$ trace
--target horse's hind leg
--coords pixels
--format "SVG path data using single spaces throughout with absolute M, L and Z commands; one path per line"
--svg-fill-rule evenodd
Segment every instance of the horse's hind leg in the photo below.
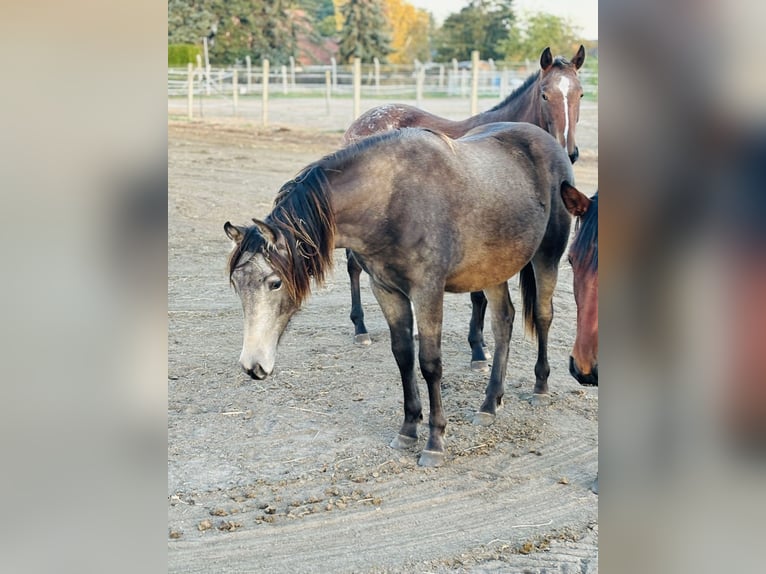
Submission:
M 510 299 L 507 283 L 506 281 L 499 285 L 485 290 L 489 303 L 492 316 L 491 321 L 495 343 L 495 353 L 489 381 L 485 394 L 485 399 L 479 411 L 474 418 L 474 424 L 488 425 L 493 422 L 496 414 L 496 409 L 501 406 L 504 393 L 504 382 L 506 373 L 512 329 L 515 311 Z
M 392 447 L 401 449 L 413 446 L 417 440 L 417 424 L 422 421 L 422 406 L 415 377 L 414 366 L 414 345 L 412 331 L 413 318 L 409 300 L 400 292 L 388 291 L 378 286 L 372 280 L 371 285 L 374 294 L 388 323 L 391 337 L 391 348 L 400 372 L 402 383 L 404 399 L 404 420 L 398 435 L 391 443 Z
M 484 318 L 487 305 L 487 299 L 482 291 L 471 293 L 472 312 L 469 327 L 468 341 L 471 348 L 471 369 L 477 371 L 485 372 L 489 368 L 487 352 L 483 337 Z
M 351 299 L 352 302 L 351 307 L 350 318 L 354 326 L 354 342 L 358 344 L 369 345 L 371 341 L 364 322 L 364 313 L 361 302 L 360 287 L 360 277 L 362 269 L 352 251 L 346 249 L 347 261 L 347 271 L 350 279 Z
M 549 261 L 539 257 L 532 260 L 536 286 L 537 295 L 535 303 L 533 319 L 538 341 L 538 357 L 535 367 L 535 375 L 536 379 L 533 402 L 540 402 L 540 397 L 549 395 L 548 381 L 550 370 L 547 351 L 549 330 L 553 317 L 553 294 L 557 282 L 558 270 L 558 262 Z

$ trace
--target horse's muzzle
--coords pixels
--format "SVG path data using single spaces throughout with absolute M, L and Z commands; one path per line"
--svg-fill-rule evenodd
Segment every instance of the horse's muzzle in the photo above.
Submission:
M 579 157 L 579 149 L 576 145 L 572 154 L 569 154 L 569 158 L 572 164 L 576 162 Z
M 260 364 L 256 364 L 253 368 L 247 368 L 243 366 L 243 370 L 253 379 L 262 380 L 266 378 L 270 374 L 266 372 Z
M 583 386 L 598 386 L 598 365 L 594 366 L 591 373 L 587 374 L 583 374 L 578 368 L 572 356 L 570 356 L 569 370 L 571 375 Z

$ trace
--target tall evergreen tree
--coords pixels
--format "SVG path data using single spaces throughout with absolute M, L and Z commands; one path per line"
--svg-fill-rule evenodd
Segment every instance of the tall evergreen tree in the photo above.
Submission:
M 344 24 L 340 34 L 339 54 L 342 62 L 349 62 L 358 56 L 363 62 L 370 63 L 376 57 L 382 62 L 386 62 L 388 54 L 391 53 L 391 40 L 388 23 L 380 0 L 349 0 L 342 8 Z
M 212 9 L 212 0 L 168 0 L 168 44 L 200 44 L 203 37 L 210 35 L 212 28 L 218 23 L 218 17 Z

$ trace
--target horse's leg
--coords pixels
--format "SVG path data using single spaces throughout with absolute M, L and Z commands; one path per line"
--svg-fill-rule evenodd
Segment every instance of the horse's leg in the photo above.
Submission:
M 487 305 L 487 299 L 485 294 L 481 291 L 471 293 L 472 312 L 469 327 L 468 341 L 471 348 L 471 369 L 477 371 L 486 372 L 489 367 L 483 335 L 484 318 Z
M 346 249 L 347 263 L 347 271 L 350 279 L 351 299 L 352 303 L 351 308 L 350 318 L 354 325 L 354 342 L 358 344 L 369 345 L 371 341 L 364 322 L 364 313 L 361 302 L 360 289 L 360 277 L 362 269 L 356 258 L 351 250 Z
M 419 361 L 422 374 L 427 384 L 429 395 L 429 438 L 419 459 L 419 465 L 431 467 L 438 466 L 443 463 L 445 450 L 444 440 L 446 425 L 446 419 L 443 409 L 441 395 L 442 368 L 441 345 L 443 306 L 443 290 L 432 293 L 419 293 L 414 298 L 414 302 L 417 313 L 419 334 Z
M 558 270 L 558 261 L 549 261 L 546 257 L 538 255 L 532 261 L 536 285 L 537 294 L 534 309 L 533 319 L 538 341 L 538 357 L 535 367 L 536 382 L 534 387 L 533 404 L 543 404 L 548 397 L 548 379 L 550 371 L 547 351 L 549 330 L 553 316 L 553 294 L 557 282 Z
M 473 419 L 474 424 L 489 425 L 494 421 L 497 408 L 501 406 L 504 393 L 504 385 L 515 310 L 510 299 L 507 282 L 484 290 L 489 302 L 491 313 L 491 322 L 495 343 L 495 350 L 493 363 L 489 381 L 485 394 L 485 400 Z
M 409 300 L 402 293 L 394 291 L 387 291 L 371 281 L 372 290 L 388 323 L 391 337 L 391 348 L 400 372 L 402 383 L 404 399 L 404 420 L 398 435 L 390 444 L 393 448 L 403 449 L 413 446 L 417 440 L 417 424 L 423 420 L 422 407 L 414 371 L 414 345 L 412 331 L 412 312 Z

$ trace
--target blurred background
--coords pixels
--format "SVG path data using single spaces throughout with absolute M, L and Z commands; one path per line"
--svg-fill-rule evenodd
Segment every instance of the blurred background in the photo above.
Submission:
M 601 2 L 597 36 L 588 38 L 584 26 L 576 34 L 598 51 L 602 148 L 601 291 L 600 561 L 604 572 L 759 572 L 764 493 L 763 450 L 766 425 L 766 292 L 764 167 L 766 163 L 766 76 L 762 73 L 764 4 L 750 0 Z M 166 137 L 171 25 L 182 2 L 5 2 L 0 9 L 0 51 L 2 64 L 2 210 L 3 309 L 2 424 L 6 518 L 0 552 L 9 571 L 150 571 L 164 569 L 167 536 L 165 435 L 166 317 Z M 427 17 L 428 53 L 417 53 L 421 62 L 463 60 L 466 49 L 491 53 L 473 37 L 465 47 L 451 47 L 445 29 L 478 5 L 498 18 L 476 26 L 481 30 L 508 29 L 510 4 L 514 23 L 523 19 L 514 2 L 465 2 L 447 15 Z M 343 31 L 332 27 L 337 11 L 321 16 L 322 3 L 302 8 L 338 47 L 340 65 Z M 533 23 L 527 19 L 524 31 L 493 45 L 501 60 L 522 53 Z M 230 66 L 240 56 L 224 51 L 225 27 L 220 23 L 209 55 Z M 199 32 L 177 43 L 197 44 Z M 199 26 L 210 35 L 210 19 Z

